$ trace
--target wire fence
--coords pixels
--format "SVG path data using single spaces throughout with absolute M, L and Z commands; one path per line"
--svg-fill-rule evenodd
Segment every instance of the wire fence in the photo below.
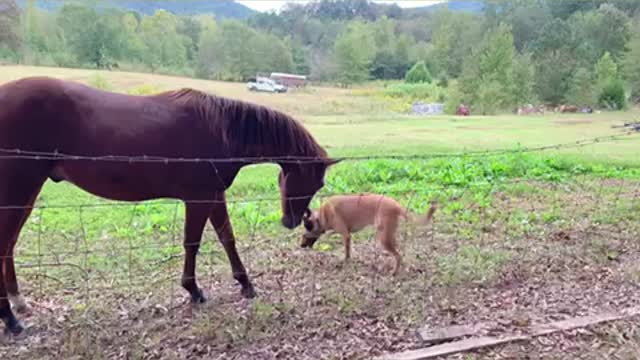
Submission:
M 322 162 L 325 158 L 302 156 L 263 157 L 192 158 L 182 158 L 142 155 L 138 156 L 124 155 L 108 155 L 92 156 L 77 154 L 68 154 L 57 152 L 44 152 L 15 149 L 0 148 L 0 159 L 48 160 L 69 161 L 90 161 L 136 163 L 158 163 L 162 164 L 177 163 L 261 163 L 266 162 L 295 163 L 300 164 Z M 585 139 L 561 144 L 547 145 L 536 147 L 526 147 L 511 149 L 437 153 L 405 155 L 379 155 L 338 157 L 338 159 L 345 161 L 387 160 L 425 160 L 438 158 L 475 157 L 491 156 L 520 153 L 533 153 L 554 150 L 562 150 L 579 148 L 599 143 L 618 141 L 637 134 L 634 129 L 617 134 Z
M 139 303 L 153 294 L 165 296 L 161 306 L 172 309 L 186 301 L 186 294 L 180 287 L 183 256 L 183 222 L 182 203 L 221 203 L 221 200 L 194 201 L 160 200 L 152 202 L 159 208 L 145 209 L 142 203 L 105 202 L 73 203 L 52 203 L 48 198 L 46 203 L 29 206 L 34 210 L 18 242 L 15 258 L 22 292 L 37 305 L 52 297 L 66 303 L 65 297 L 72 296 L 75 304 L 102 306 L 107 299 L 124 303 L 119 295 L 126 294 Z M 614 241 L 619 237 L 625 237 L 636 217 L 632 212 L 638 204 L 640 182 L 634 180 L 595 178 L 583 173 L 560 182 L 523 178 L 475 182 L 458 185 L 427 184 L 432 191 L 458 188 L 454 196 L 440 200 L 434 223 L 423 229 L 404 227 L 400 236 L 400 251 L 407 260 L 408 271 L 422 274 L 421 265 L 440 276 L 415 276 L 427 290 L 435 283 L 458 276 L 446 261 L 454 261 L 460 249 L 470 245 L 481 249 L 485 247 L 511 254 L 517 263 L 529 246 L 525 240 L 553 236 L 567 228 L 577 231 L 583 240 L 606 237 Z M 390 288 L 383 266 L 388 260 L 382 251 L 371 251 L 358 265 L 365 269 L 357 273 L 363 278 L 358 294 L 348 287 L 344 277 L 331 281 L 322 275 L 335 269 L 328 259 L 339 259 L 343 255 L 339 240 L 320 240 L 325 244 L 333 244 L 334 251 L 302 252 L 297 245 L 302 230 L 287 232 L 278 229 L 279 195 L 249 198 L 232 198 L 225 201 L 230 204 L 252 204 L 252 210 L 230 207 L 230 216 L 238 241 L 238 251 L 259 293 L 263 290 L 271 301 L 288 301 L 308 309 L 315 308 L 319 298 L 330 296 L 321 284 L 331 283 L 339 298 L 356 297 L 364 304 L 382 287 Z M 198 280 L 207 291 L 234 286 L 226 255 L 216 242 L 217 236 L 207 227 L 198 258 Z M 346 161 L 386 160 L 401 161 L 527 153 L 568 149 L 629 139 L 634 132 L 588 139 L 565 144 L 510 150 L 422 155 L 344 157 Z M 91 156 L 0 149 L 0 159 L 67 160 L 167 163 L 172 162 L 264 162 L 266 158 L 212 159 L 184 159 L 151 157 Z M 417 189 L 384 193 L 399 198 L 408 209 L 429 202 Z M 362 242 L 352 246 L 375 249 L 375 232 L 363 232 Z M 312 162 L 318 158 L 269 158 L 273 161 Z M 316 196 L 320 202 L 334 193 L 322 193 Z M 488 196 L 477 197 L 478 189 L 487 189 Z M 0 210 L 25 209 L 19 206 L 2 206 Z M 435 254 L 443 260 L 441 264 L 434 260 L 424 265 Z

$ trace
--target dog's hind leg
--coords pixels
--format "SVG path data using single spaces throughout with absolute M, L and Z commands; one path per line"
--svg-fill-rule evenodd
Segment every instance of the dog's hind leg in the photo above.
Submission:
M 397 249 L 396 232 L 398 224 L 397 219 L 395 221 L 391 221 L 385 225 L 380 224 L 378 227 L 377 236 L 378 240 L 387 252 L 388 252 L 395 258 L 395 264 L 392 275 L 397 275 L 402 265 L 402 258 Z

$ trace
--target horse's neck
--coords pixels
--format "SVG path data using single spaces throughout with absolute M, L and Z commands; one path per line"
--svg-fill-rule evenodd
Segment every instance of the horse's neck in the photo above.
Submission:
M 293 159 L 298 158 L 315 157 L 316 155 L 305 153 L 302 148 L 296 147 L 289 149 L 278 144 L 263 142 L 260 144 L 247 144 L 242 142 L 238 142 L 235 147 L 238 157 L 254 160 L 255 163 L 278 162 L 273 160 L 276 159 L 292 158 Z M 275 137 L 266 137 L 266 139 L 272 139 Z

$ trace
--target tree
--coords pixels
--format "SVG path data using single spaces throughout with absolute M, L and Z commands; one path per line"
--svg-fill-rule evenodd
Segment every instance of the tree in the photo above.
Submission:
M 393 46 L 395 42 L 394 22 L 385 16 L 384 16 L 371 25 L 375 42 L 376 53 L 371 66 L 371 74 L 374 78 L 383 79 L 393 79 L 396 66 L 396 61 Z
M 539 59 L 546 56 L 550 52 L 556 51 L 563 49 L 573 48 L 575 42 L 573 38 L 572 28 L 566 21 L 559 19 L 554 19 L 543 26 L 539 35 L 532 45 L 537 58 Z
M 151 16 L 144 17 L 140 25 L 142 40 L 146 48 L 144 54 L 143 61 L 154 71 L 163 66 L 176 68 L 181 67 L 186 63 L 187 57 L 187 50 L 185 46 L 186 41 L 185 37 L 177 33 L 178 20 L 176 16 L 164 10 L 158 10 Z
M 427 61 L 432 67 L 434 74 L 446 74 L 450 77 L 457 77 L 461 74 L 464 61 L 473 48 L 481 39 L 483 32 L 481 28 L 482 22 L 476 16 L 464 13 L 453 13 L 447 10 L 441 10 L 434 17 L 432 40 L 433 47 L 428 55 Z
M 225 80 L 245 80 L 256 75 L 257 72 L 288 72 L 293 71 L 294 65 L 290 47 L 282 40 L 272 34 L 258 33 L 240 21 L 224 21 L 215 30 L 209 29 L 202 34 L 199 46 L 197 73 L 207 77 Z
M 594 70 L 598 95 L 598 102 L 600 106 L 618 110 L 626 107 L 626 98 L 624 84 L 619 77 L 617 66 L 607 51 L 595 66 Z
M 285 17 L 272 12 L 260 12 L 247 19 L 248 25 L 255 29 L 271 33 L 277 36 L 282 38 L 286 36 L 289 31 Z
M 255 35 L 255 31 L 239 21 L 228 20 L 222 22 L 216 31 L 202 36 L 202 41 L 200 47 L 200 55 L 201 61 L 206 61 L 206 65 L 209 70 L 210 76 L 216 79 L 227 80 L 241 80 L 245 77 L 251 76 L 255 76 L 255 54 L 252 54 L 251 44 L 251 40 Z M 210 54 L 205 60 L 201 59 L 205 54 Z
M 293 59 L 290 50 L 283 41 L 274 35 L 254 32 L 250 42 L 251 56 L 253 68 L 250 73 L 242 73 L 243 77 L 252 76 L 257 72 L 291 72 L 293 69 Z
M 592 75 L 590 71 L 585 68 L 579 68 L 570 80 L 566 97 L 567 102 L 579 106 L 594 106 L 596 103 L 596 94 Z
M 564 102 L 566 94 L 568 91 L 569 83 L 575 68 L 575 64 L 576 60 L 570 52 L 562 50 L 546 53 L 545 56 L 538 60 L 536 70 L 537 81 L 536 82 L 536 91 L 540 99 L 548 103 L 557 104 Z
M 311 68 L 309 67 L 309 63 L 307 60 L 307 56 L 303 47 L 299 45 L 296 41 L 291 46 L 291 56 L 293 60 L 293 68 L 296 74 L 308 74 L 311 72 Z
M 545 102 L 553 104 L 558 104 L 563 102 L 567 93 L 570 80 L 574 73 L 578 62 L 583 60 L 574 55 L 574 50 L 577 46 L 573 37 L 573 32 L 571 26 L 565 21 L 561 19 L 555 19 L 544 25 L 539 36 L 532 45 L 536 70 L 536 78 L 535 87 L 538 98 Z
M 513 66 L 513 99 L 516 105 L 521 105 L 535 102 L 535 93 L 534 88 L 536 75 L 535 74 L 535 66 L 533 62 L 531 54 L 519 54 L 514 57 Z
M 640 59 L 640 26 L 636 25 L 636 28 L 634 29 L 633 36 L 629 44 L 629 52 L 625 54 L 623 61 L 623 70 L 626 78 L 631 88 L 632 97 L 637 101 L 640 97 L 640 62 L 637 60 Z
M 203 25 L 194 17 L 186 16 L 182 16 L 178 18 L 176 30 L 177 33 L 183 36 L 183 41 L 186 51 L 187 59 L 192 62 L 195 59 L 199 42 L 199 37 L 203 30 L 201 27 Z
M 18 31 L 20 12 L 15 0 L 0 0 L 0 47 L 3 46 L 15 52 L 20 48 L 20 39 Z
M 554 17 L 562 19 L 566 19 L 575 13 L 582 12 L 586 12 L 595 8 L 596 8 L 607 0 L 592 0 L 588 1 L 580 0 L 546 0 L 546 3 L 549 7 Z
M 405 83 L 431 83 L 432 79 L 431 75 L 429 71 L 426 66 L 424 61 L 420 61 L 413 66 L 407 73 L 405 79 Z
M 23 32 L 24 44 L 28 51 L 38 53 L 43 53 L 47 51 L 47 35 L 41 27 L 41 18 L 37 8 L 35 0 L 29 0 L 26 5 L 23 22 Z
M 605 52 L 609 52 L 612 57 L 617 61 L 627 50 L 627 44 L 630 38 L 630 22 L 628 16 L 611 4 L 604 4 L 599 9 L 590 11 L 585 13 L 580 12 L 570 16 L 569 23 L 572 29 L 574 40 L 577 46 L 576 57 L 580 59 L 584 59 L 583 65 L 590 66 L 596 62 Z
M 534 1 L 527 1 L 515 9 L 509 18 L 508 23 L 512 25 L 514 40 L 514 46 L 518 51 L 522 51 L 526 49 L 527 45 L 532 44 L 539 36 L 544 25 L 553 19 L 546 4 Z
M 618 72 L 616 63 L 613 61 L 609 52 L 605 52 L 601 59 L 597 62 L 594 69 L 596 82 L 599 87 L 601 87 L 605 84 L 610 82 L 618 78 Z
M 614 110 L 622 110 L 626 108 L 626 97 L 625 93 L 624 84 L 620 79 L 612 79 L 605 84 L 600 93 L 598 99 L 599 105 L 606 108 Z
M 336 40 L 334 47 L 334 55 L 338 69 L 338 80 L 347 85 L 364 81 L 370 78 L 371 64 L 374 58 L 376 50 L 374 37 L 365 24 L 359 21 L 355 21 L 348 26 L 347 30 L 340 35 Z
M 114 60 L 121 58 L 122 52 L 126 47 L 128 40 L 122 24 L 123 15 L 121 11 L 112 9 L 105 10 L 100 13 L 92 6 L 65 4 L 58 14 L 57 21 L 70 48 L 81 63 L 92 64 L 99 68 L 107 66 Z
M 199 36 L 198 47 L 198 51 L 196 55 L 196 76 L 204 78 L 213 78 L 215 71 L 215 57 L 219 54 L 216 54 L 216 43 L 218 40 L 215 23 L 213 23 L 206 27 L 202 27 L 202 32 Z
M 137 16 L 133 13 L 125 13 L 123 16 L 121 21 L 125 39 L 124 48 L 122 49 L 123 57 L 127 60 L 133 62 L 143 62 L 145 49 L 145 45 L 140 34 L 140 24 Z
M 472 106 L 476 107 L 482 114 L 490 114 L 500 109 L 505 109 L 513 105 L 514 99 L 513 91 L 514 87 L 514 76 L 513 72 L 514 52 L 513 37 L 509 26 L 502 22 L 498 27 L 489 31 L 483 40 L 466 59 L 460 83 L 460 88 L 463 94 L 472 100 Z

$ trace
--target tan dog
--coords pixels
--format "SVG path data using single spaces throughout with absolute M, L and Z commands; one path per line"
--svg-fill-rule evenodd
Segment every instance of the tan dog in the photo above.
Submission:
M 398 273 L 401 265 L 401 256 L 397 250 L 396 234 L 399 224 L 400 218 L 414 222 L 426 224 L 431 220 L 436 209 L 434 202 L 424 217 L 418 217 L 410 213 L 392 198 L 381 195 L 365 193 L 366 194 L 336 196 L 328 198 L 318 210 L 311 211 L 307 210 L 304 216 L 303 221 L 306 231 L 303 235 L 301 246 L 305 248 L 311 248 L 321 235 L 329 230 L 342 235 L 345 251 L 345 260 L 350 259 L 351 234 L 357 232 L 370 225 L 375 226 L 377 239 L 381 244 L 395 259 L 394 275 Z

